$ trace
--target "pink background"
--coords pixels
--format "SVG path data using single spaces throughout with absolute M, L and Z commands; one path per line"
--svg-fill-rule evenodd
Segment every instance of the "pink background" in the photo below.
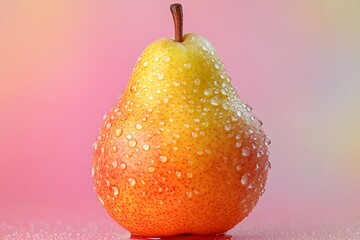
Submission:
M 360 44 L 360 1 L 310 1 L 184 1 L 184 32 L 192 32 L 205 36 L 216 48 L 241 96 L 253 106 L 255 114 L 264 122 L 264 129 L 272 138 L 270 159 L 272 164 L 266 192 L 253 212 L 244 222 L 281 221 L 299 220 L 310 221 L 354 221 L 360 219 Z M 15 219 L 61 219 L 79 216 L 86 220 L 112 221 L 97 202 L 90 175 L 92 146 L 104 115 L 116 101 L 124 89 L 136 60 L 149 43 L 162 37 L 173 37 L 173 24 L 169 9 L 170 1 L 47 1 L 36 0 L 32 1 L 0 1 L 0 222 Z

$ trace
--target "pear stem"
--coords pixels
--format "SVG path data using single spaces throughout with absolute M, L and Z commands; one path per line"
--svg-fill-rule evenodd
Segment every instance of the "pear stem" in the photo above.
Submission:
M 179 3 L 175 3 L 170 6 L 170 9 L 173 17 L 175 32 L 175 41 L 178 42 L 182 42 L 183 40 L 183 14 L 182 5 Z

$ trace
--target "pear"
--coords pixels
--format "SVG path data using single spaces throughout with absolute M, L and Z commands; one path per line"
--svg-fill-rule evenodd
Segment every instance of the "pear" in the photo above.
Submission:
M 126 88 L 116 104 L 106 116 L 94 146 L 92 174 L 99 201 L 115 221 L 135 235 L 146 236 L 168 236 L 185 233 L 196 234 L 216 234 L 226 232 L 246 217 L 252 210 L 265 190 L 265 184 L 270 164 L 268 160 L 270 139 L 265 135 L 260 122 L 252 112 L 250 105 L 241 100 L 215 50 L 207 40 L 195 34 L 182 35 L 182 9 L 180 4 L 173 4 L 171 8 L 175 25 L 175 39 L 164 38 L 150 44 L 141 55 L 136 65 Z

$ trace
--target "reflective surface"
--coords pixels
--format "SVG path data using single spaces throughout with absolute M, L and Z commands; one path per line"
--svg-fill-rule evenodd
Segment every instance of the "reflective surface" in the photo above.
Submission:
M 292 239 L 315 239 L 319 240 L 344 239 L 360 239 L 360 222 L 347 224 L 318 224 L 294 223 L 267 222 L 255 224 L 245 223 L 239 225 L 225 234 L 214 236 L 195 236 L 185 235 L 163 238 L 169 240 L 226 240 L 230 239 L 235 240 L 269 240 Z M 130 239 L 134 240 L 157 239 L 161 238 L 147 238 L 136 236 L 131 236 L 131 234 L 111 221 L 83 221 L 79 220 L 73 222 L 53 221 L 49 222 L 33 221 L 23 222 L 19 221 L 9 222 L 0 222 L 0 239 L 8 240 L 13 239 L 39 239 L 84 240 L 94 239 L 101 240 L 109 240 Z
M 156 238 L 149 238 L 138 236 L 133 236 L 133 235 L 128 239 L 135 240 L 141 240 L 152 239 L 154 240 L 158 239 L 171 240 L 227 240 L 232 239 L 232 236 L 227 234 L 221 234 L 219 235 L 200 236 L 184 235 L 182 235 L 170 237 Z

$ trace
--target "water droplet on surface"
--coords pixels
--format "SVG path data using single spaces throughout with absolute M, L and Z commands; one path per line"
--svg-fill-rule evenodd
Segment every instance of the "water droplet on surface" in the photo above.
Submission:
M 113 187 L 112 187 L 114 195 L 117 196 L 119 193 L 119 189 L 115 186 Z
M 163 100 L 164 103 L 168 103 L 169 102 L 169 98 L 165 97 Z
M 169 122 L 174 122 L 174 118 L 169 118 Z
M 143 64 L 144 67 L 148 66 L 148 61 L 145 61 Z
M 189 192 L 186 192 L 186 196 L 189 198 L 190 198 L 194 195 L 193 194 L 191 191 L 187 191 Z
M 224 126 L 224 130 L 226 131 L 230 131 L 232 127 L 232 126 L 228 124 Z
M 160 56 L 155 56 L 154 58 L 154 62 L 158 62 L 160 58 L 158 57 Z
M 153 96 L 149 96 L 148 98 L 149 100 L 153 100 L 155 98 Z
M 96 142 L 94 142 L 92 146 L 94 149 L 95 151 L 97 149 L 98 143 Z
M 254 187 L 252 181 L 250 184 L 249 182 L 248 189 L 252 189 Z
M 128 181 L 130 186 L 134 186 L 136 183 L 136 179 L 134 178 L 129 178 Z
M 243 102 L 242 105 L 245 109 L 246 107 L 246 110 L 250 112 L 251 110 L 252 112 L 252 108 L 247 102 Z
M 210 100 L 210 104 L 215 105 L 213 106 L 218 106 L 219 105 L 218 101 L 214 98 L 211 98 Z
M 222 102 L 222 107 L 226 110 L 230 109 L 230 104 L 226 102 L 224 102 L 223 104 Z
M 186 172 L 186 176 L 189 178 L 192 178 L 193 174 L 188 172 L 187 174 Z
M 189 63 L 184 63 L 184 68 L 189 69 L 191 68 L 191 64 Z
M 231 120 L 234 122 L 238 121 L 238 117 L 233 115 L 232 117 L 231 115 Z
M 175 173 L 178 178 L 182 177 L 181 176 L 181 171 L 176 171 Z
M 235 167 L 237 171 L 240 171 L 241 170 L 241 166 L 239 165 L 238 165 Z
M 93 166 L 91 169 L 91 175 L 94 176 L 94 175 L 95 170 Z
M 246 185 L 248 180 L 248 174 L 244 174 L 241 179 L 241 183 L 242 185 Z
M 242 146 L 242 142 L 241 141 L 237 141 L 235 145 L 236 145 L 237 148 L 240 148 Z
M 123 169 L 123 170 L 127 168 L 126 162 L 125 164 L 124 162 L 120 164 L 120 168 Z
M 151 173 L 155 171 L 155 167 L 153 166 L 149 166 L 148 169 L 149 172 Z
M 178 139 L 181 138 L 181 135 L 177 133 L 173 133 L 173 136 Z
M 160 72 L 158 73 L 157 74 L 157 79 L 162 80 L 164 77 L 164 73 Z
M 266 189 L 264 188 L 263 188 L 260 193 L 260 197 L 261 196 L 265 193 Z
M 122 134 L 122 129 L 117 129 L 115 133 L 117 137 L 120 137 Z
M 210 111 L 210 107 L 206 106 L 202 109 L 206 112 L 209 112 Z
M 178 85 L 179 87 L 180 83 L 179 81 L 173 81 L 173 83 L 172 84 L 177 87 Z
M 191 133 L 192 137 L 198 137 L 198 134 L 195 132 L 193 132 Z
M 209 96 L 211 96 L 213 93 L 212 89 L 206 89 L 203 91 L 204 95 Z
M 138 123 L 138 124 L 135 125 L 135 128 L 138 130 L 142 129 L 142 125 Z
M 169 62 L 170 61 L 170 57 L 166 55 L 163 57 L 164 62 Z
M 115 144 L 112 149 L 114 153 L 115 152 L 117 151 L 117 146 Z
M 184 126 L 185 128 L 189 128 L 191 126 L 187 123 L 185 123 Z
M 200 80 L 199 79 L 195 79 L 194 82 L 194 83 L 196 86 L 200 85 Z
M 204 46 L 202 46 L 202 50 L 207 51 L 209 50 L 208 47 Z
M 136 146 L 137 143 L 136 140 L 132 139 L 130 141 L 129 139 L 128 146 L 132 148 Z
M 115 169 L 118 165 L 118 164 L 117 160 L 114 160 L 112 163 L 112 165 Z
M 208 127 L 209 126 L 209 122 L 208 121 L 204 121 L 203 123 L 202 121 L 202 125 L 205 127 Z
M 266 136 L 265 137 L 265 145 L 270 145 L 271 144 L 271 140 L 270 137 Z
M 147 144 L 144 144 L 143 146 L 143 150 L 148 151 L 150 148 L 151 147 Z
M 160 161 L 163 162 L 167 162 L 167 157 L 165 156 L 160 156 Z
M 132 136 L 130 134 L 125 137 L 129 140 L 132 139 Z
M 226 89 L 221 89 L 221 93 L 226 96 L 228 95 L 228 90 Z
M 99 204 L 104 205 L 104 202 L 100 196 L 97 196 L 98 202 Z
M 268 159 L 265 163 L 265 168 L 267 169 L 271 169 L 271 163 Z
M 131 92 L 136 92 L 136 88 L 137 90 L 136 85 L 132 85 L 130 89 Z
M 242 149 L 242 156 L 246 157 L 250 155 L 250 151 L 249 148 L 245 147 L 243 148 Z
M 111 123 L 107 123 L 106 128 L 108 131 L 110 129 L 111 125 Z
M 243 115 L 242 111 L 238 110 L 236 113 L 237 116 L 241 117 Z

